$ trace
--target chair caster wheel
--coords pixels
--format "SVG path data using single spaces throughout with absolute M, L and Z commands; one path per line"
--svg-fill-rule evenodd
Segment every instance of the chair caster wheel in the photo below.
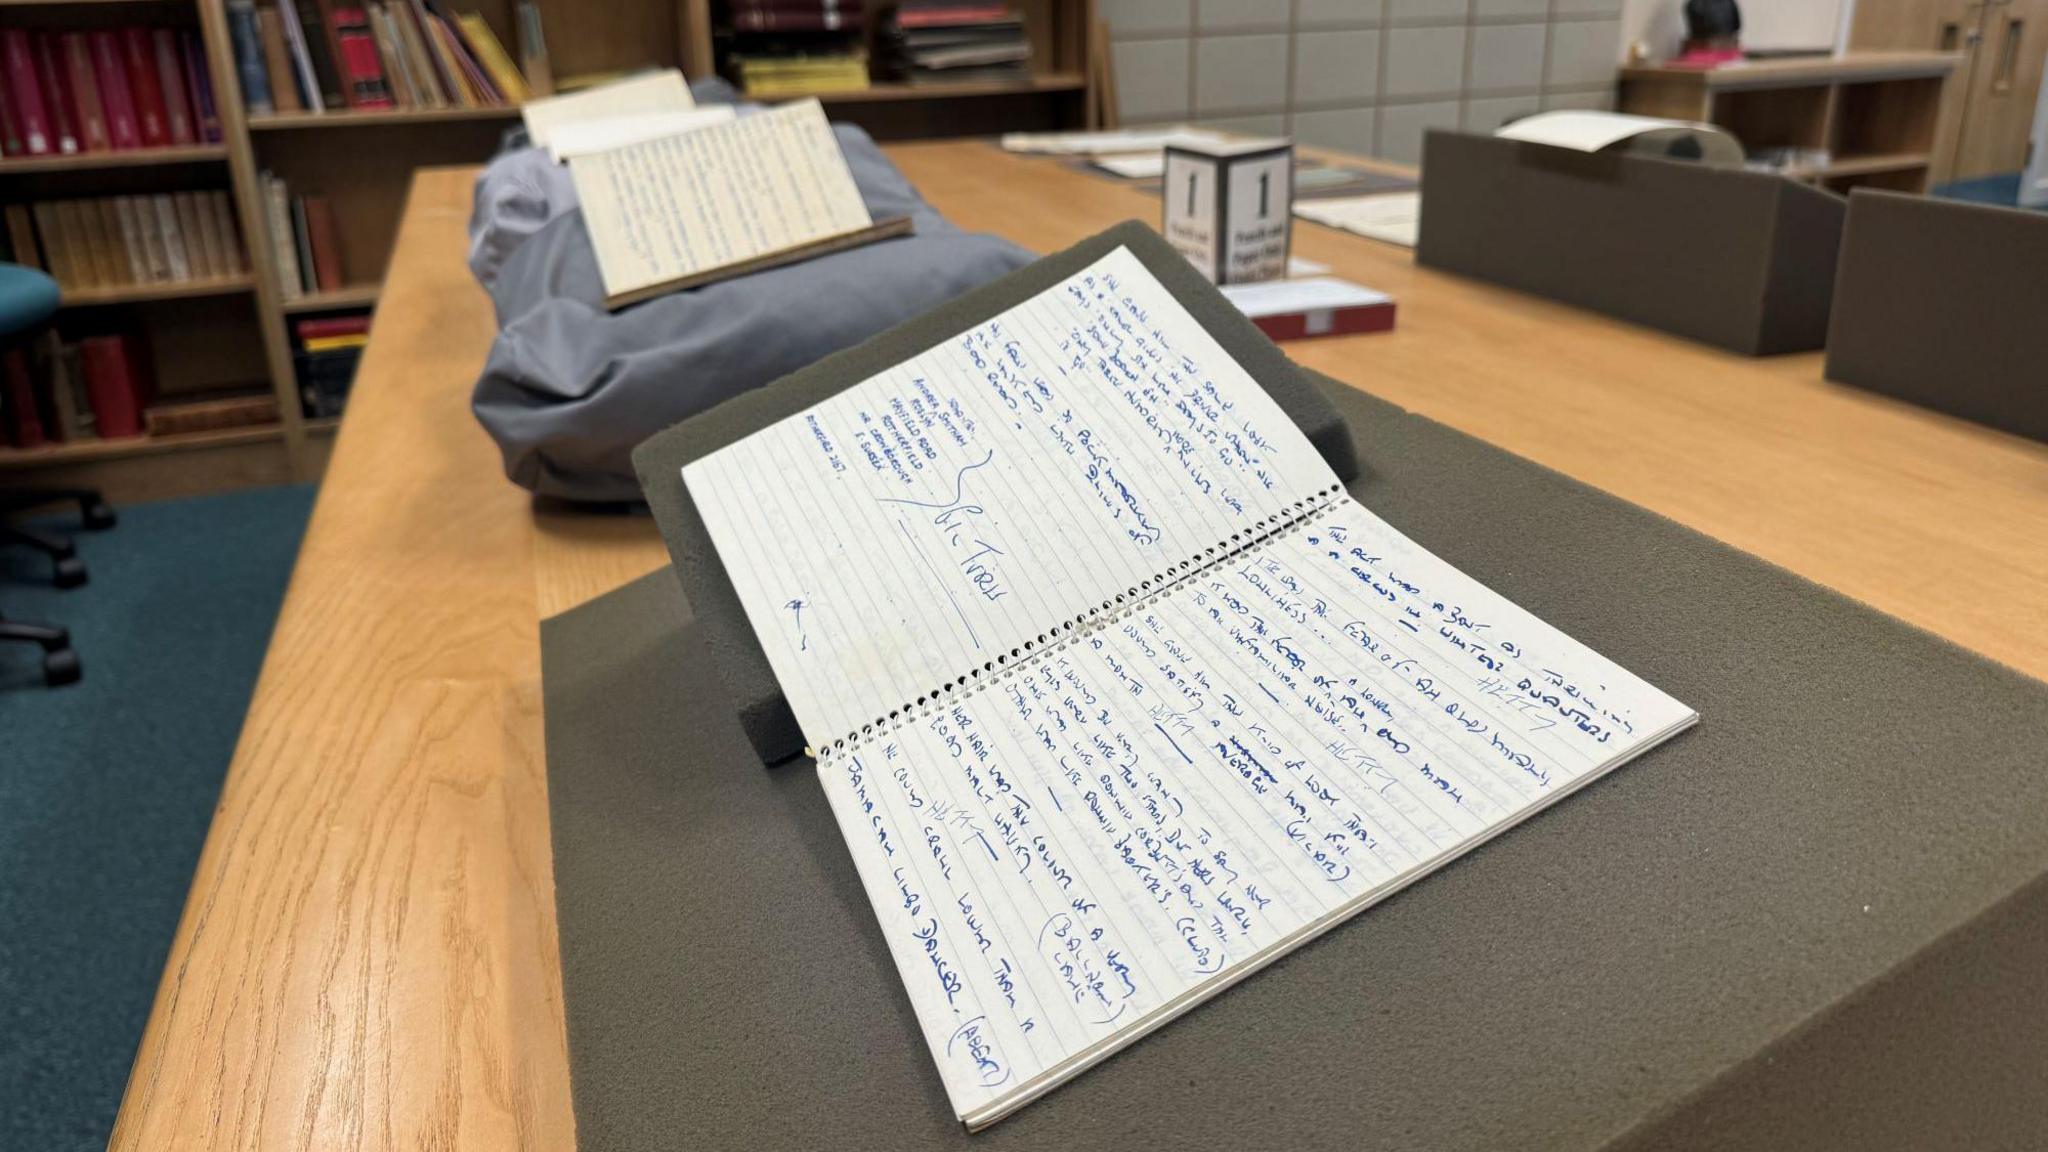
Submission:
M 54 583 L 56 587 L 65 589 L 78 587 L 88 583 L 88 572 L 82 559 L 74 555 L 56 559 L 54 571 Z
M 67 647 L 46 652 L 43 661 L 45 679 L 48 687 L 56 687 L 77 682 L 82 678 L 81 662 L 75 650 Z
M 111 505 L 102 500 L 89 503 L 82 510 L 82 522 L 85 529 L 97 531 L 114 527 L 117 522 L 117 515 Z

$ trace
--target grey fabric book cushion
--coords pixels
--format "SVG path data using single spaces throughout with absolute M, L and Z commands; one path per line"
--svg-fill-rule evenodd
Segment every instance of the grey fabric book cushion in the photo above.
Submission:
M 1330 382 L 1365 467 L 1351 494 L 1428 549 L 1700 711 L 1703 723 L 1281 961 L 980 1135 L 956 1124 L 875 919 L 808 761 L 765 772 L 723 693 L 724 659 L 664 571 L 542 624 L 547 755 L 563 977 L 579 1148 L 586 1152 L 675 1148 L 1128 1149 L 1912 1149 L 2048 1147 L 2048 834 L 2048 688 L 1724 545 L 1430 421 Z
M 929 206 L 860 128 L 836 124 L 833 129 L 872 218 L 910 217 L 914 234 L 662 296 L 615 312 L 607 310 L 596 260 L 566 172 L 532 149 L 500 159 L 481 177 L 472 227 L 472 267 L 495 272 L 488 282 L 500 329 L 474 393 L 473 411 L 503 452 L 508 479 L 540 494 L 584 501 L 632 501 L 640 496 L 629 459 L 633 446 L 662 428 L 866 339 L 1032 261 L 1031 253 L 997 237 L 962 231 Z

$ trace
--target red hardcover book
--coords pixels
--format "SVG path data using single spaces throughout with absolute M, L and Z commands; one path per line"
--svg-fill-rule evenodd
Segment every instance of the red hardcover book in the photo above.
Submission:
M 163 90 L 156 66 L 148 28 L 125 28 L 120 35 L 123 61 L 126 69 L 130 96 L 132 100 L 143 145 L 147 147 L 164 147 L 170 140 L 163 100 Z
M 348 102 L 352 107 L 368 109 L 392 108 L 394 103 L 363 8 L 337 7 L 330 12 L 335 41 L 339 50 L 342 77 Z
M 144 389 L 140 385 L 138 369 L 124 336 L 95 336 L 80 341 L 81 360 L 89 404 L 93 412 L 97 434 L 105 438 L 131 437 L 143 434 Z
M 1391 296 L 1345 281 L 1326 277 L 1293 281 L 1273 281 L 1225 286 L 1222 291 L 1263 333 L 1276 342 L 1322 336 L 1370 333 L 1391 330 L 1395 325 L 1396 303 Z
M 324 196 L 308 195 L 303 198 L 308 246 L 311 250 L 316 283 L 319 290 L 325 292 L 338 291 L 342 286 L 342 278 L 339 262 L 340 257 L 331 207 Z
M 35 448 L 47 440 L 34 387 L 23 348 L 9 348 L 5 354 L 6 403 L 9 439 L 16 448 Z
M 964 5 L 956 7 L 907 10 L 899 10 L 897 17 L 898 26 L 907 29 L 997 23 L 1015 19 L 1014 15 L 1001 5 Z
M 188 29 L 181 33 L 185 77 L 194 120 L 194 131 L 201 143 L 220 143 L 223 137 L 202 43 L 197 33 Z
M 7 75 L 9 100 L 19 121 L 24 152 L 33 155 L 49 154 L 55 150 L 51 120 L 40 89 L 31 36 L 26 30 L 17 28 L 0 29 L 0 57 Z
M 367 313 L 349 316 L 326 317 L 299 321 L 294 324 L 294 333 L 300 341 L 368 333 L 370 326 L 370 317 Z
M 196 143 L 195 118 L 189 101 L 176 32 L 171 29 L 159 28 L 152 31 L 155 63 L 160 82 L 168 135 L 172 144 L 189 146 Z
M 89 152 L 109 151 L 111 143 L 93 66 L 89 41 L 83 33 L 64 33 L 60 38 L 60 48 L 66 80 L 76 107 L 81 148 Z
M 129 87 L 118 35 L 110 30 L 89 33 L 93 64 L 112 148 L 122 150 L 140 148 L 142 144 L 136 109 Z
M 62 154 L 76 154 L 81 150 L 77 119 L 65 71 L 60 58 L 56 37 L 49 33 L 35 33 L 34 38 L 38 82 L 52 125 L 54 150 Z

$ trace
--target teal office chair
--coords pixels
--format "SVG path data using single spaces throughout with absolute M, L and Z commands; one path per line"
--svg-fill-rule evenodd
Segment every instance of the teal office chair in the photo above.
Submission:
M 43 324 L 56 311 L 59 301 L 58 284 L 43 272 L 0 262 L 0 340 L 10 340 Z M 0 618 L 0 642 L 34 643 L 42 647 L 45 681 L 52 686 L 73 682 L 81 676 L 80 662 L 65 628 Z M 84 526 L 94 529 L 109 527 L 116 521 L 112 510 L 95 489 L 27 488 L 0 491 L 0 516 L 60 502 L 78 502 Z M 55 566 L 55 581 L 61 588 L 84 584 L 87 574 L 71 540 L 8 523 L 0 523 L 0 544 L 19 544 L 47 554 Z

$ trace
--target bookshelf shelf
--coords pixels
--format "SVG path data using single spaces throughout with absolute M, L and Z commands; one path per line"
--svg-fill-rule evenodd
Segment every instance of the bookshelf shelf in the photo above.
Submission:
M 151 283 L 98 288 L 78 288 L 65 290 L 60 299 L 60 306 L 65 308 L 134 303 L 223 295 L 250 291 L 254 285 L 253 277 L 247 275 L 164 283 Z
M 28 449 L 0 448 L 0 470 L 119 459 L 237 445 L 280 441 L 284 434 L 281 423 L 247 427 L 165 435 L 86 440 L 46 445 Z
M 380 284 L 357 284 L 330 292 L 315 293 L 282 302 L 280 309 L 285 315 L 299 314 L 336 309 L 374 306 L 379 294 Z
M 505 120 L 518 117 L 521 111 L 515 105 L 483 108 L 351 110 L 319 113 L 304 112 L 250 116 L 247 121 L 249 129 L 253 132 L 340 128 L 389 127 L 427 123 Z
M 206 145 L 53 155 L 11 157 L 0 161 L 0 174 L 91 171 L 198 163 L 225 162 L 228 154 L 225 144 Z
M 310 435 L 325 436 L 331 436 L 338 432 L 341 421 L 339 417 L 306 418 L 303 424 L 305 432 Z
M 817 97 L 823 104 L 858 103 L 950 99 L 1083 90 L 1086 85 L 1085 77 L 1078 73 L 1048 73 L 1035 75 L 1025 82 L 964 82 L 914 85 L 894 82 L 873 82 L 867 89 L 816 93 Z M 800 94 L 756 98 L 779 101 L 805 98 Z

